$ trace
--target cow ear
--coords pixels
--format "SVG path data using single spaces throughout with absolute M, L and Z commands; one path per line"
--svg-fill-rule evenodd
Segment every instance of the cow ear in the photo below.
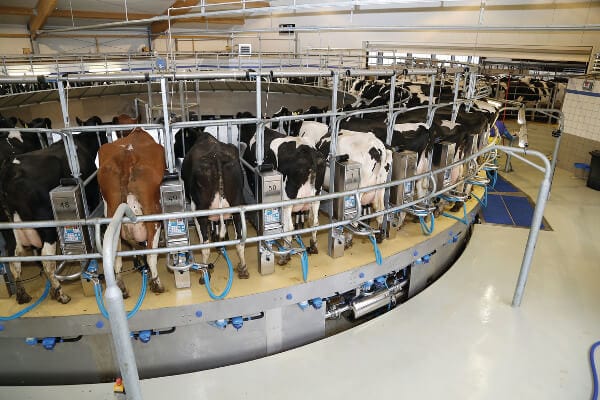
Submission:
M 50 119 L 48 118 L 44 118 L 45 127 L 48 129 L 52 129 L 52 124 Z
M 113 117 L 112 122 L 113 125 L 115 125 L 119 124 L 119 120 L 118 117 L 114 116 L 116 117 Z
M 83 126 L 83 122 L 77 115 L 76 120 L 76 121 L 79 126 Z
M 24 128 L 28 128 L 28 124 L 26 122 L 19 118 L 20 119 L 18 119 L 21 124 Z

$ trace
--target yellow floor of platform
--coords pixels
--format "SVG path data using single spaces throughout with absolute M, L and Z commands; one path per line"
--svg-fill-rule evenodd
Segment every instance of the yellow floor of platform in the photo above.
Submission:
M 275 273 L 263 276 L 258 273 L 256 243 L 246 247 L 246 260 L 250 275 L 250 279 L 239 279 L 235 276 L 228 298 L 240 297 L 278 289 L 303 283 L 300 256 L 294 256 L 286 266 L 275 266 Z M 313 281 L 350 270 L 375 261 L 372 243 L 366 238 L 355 237 L 351 248 L 346 250 L 344 257 L 335 259 L 327 256 L 327 232 L 323 231 L 318 234 L 318 254 L 309 256 L 309 269 L 308 280 Z M 159 255 L 159 275 L 166 291 L 160 294 L 148 292 L 141 309 L 144 310 L 187 305 L 212 301 L 204 287 L 198 283 L 199 273 L 192 271 L 192 288 L 176 289 L 172 273 L 165 266 L 166 255 Z M 63 289 L 72 298 L 68 304 L 62 305 L 48 298 L 24 317 L 51 317 L 99 313 L 95 298 L 83 296 L 80 280 L 71 282 L 64 282 Z M 422 233 L 419 223 L 405 222 L 394 239 L 385 240 L 379 246 L 383 258 L 385 258 L 410 248 L 429 239 Z M 226 285 L 228 275 L 226 263 L 222 256 L 218 258 L 217 251 L 211 251 L 210 263 L 216 261 L 211 280 L 211 287 L 215 293 L 221 293 Z M 140 290 L 141 276 L 135 272 L 125 272 L 123 277 L 131 296 L 124 301 L 127 309 L 133 308 Z M 33 299 L 38 299 L 43 292 L 45 281 L 41 277 L 25 282 L 24 286 Z M 10 299 L 0 299 L 0 316 L 11 315 L 25 307 L 17 304 L 13 295 Z M 443 231 L 458 221 L 441 216 L 435 219 L 435 233 Z M 26 267 L 22 269 L 24 280 L 39 273 L 38 267 Z M 239 261 L 235 249 L 231 248 L 228 252 L 234 268 Z M 467 212 L 472 211 L 478 204 L 476 199 L 471 199 L 467 204 Z M 474 187 L 475 194 L 480 198 L 483 194 L 483 187 Z M 196 260 L 201 260 L 201 253 L 197 250 L 194 255 Z M 462 219 L 463 209 L 456 213 L 451 213 Z M 124 271 L 131 265 L 124 260 Z M 308 241 L 306 234 L 304 239 Z

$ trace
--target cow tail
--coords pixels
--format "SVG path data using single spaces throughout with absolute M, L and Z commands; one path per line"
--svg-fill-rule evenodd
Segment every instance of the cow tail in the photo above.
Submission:
M 222 203 L 225 196 L 224 184 L 223 177 L 223 167 L 222 160 L 214 154 L 216 160 L 218 176 L 219 177 L 218 184 L 218 190 L 220 197 L 220 201 L 219 208 L 222 208 Z M 225 223 L 224 221 L 223 214 L 220 214 L 220 221 L 219 238 L 222 239 L 225 237 L 226 231 Z

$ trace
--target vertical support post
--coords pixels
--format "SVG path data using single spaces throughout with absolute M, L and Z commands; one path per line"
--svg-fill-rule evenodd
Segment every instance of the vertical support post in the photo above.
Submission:
M 338 126 L 337 119 L 337 115 L 333 114 L 330 119 L 330 124 L 331 138 L 329 156 L 329 172 L 330 176 L 329 183 L 329 193 L 335 193 L 335 159 L 337 148 Z M 332 98 L 331 109 L 333 113 L 337 112 L 337 95 L 339 84 L 339 72 L 332 72 L 333 81 L 332 84 Z M 330 228 L 328 236 L 328 254 L 333 257 L 333 245 L 336 238 L 336 228 Z M 333 204 L 334 200 L 328 202 L 327 206 L 330 217 L 330 222 L 333 222 Z
M 63 119 L 64 127 L 67 128 L 70 126 L 70 122 L 68 112 L 68 100 L 66 97 L 66 95 L 64 87 L 64 82 L 58 78 L 57 82 L 57 86 L 59 94 L 59 97 L 61 108 Z
M 170 119 L 167 100 L 167 79 L 163 76 L 160 81 L 161 86 L 162 108 L 163 108 L 164 132 L 165 137 L 164 140 L 165 148 L 165 152 L 167 167 L 170 174 L 175 172 L 174 158 L 170 124 L 169 118 Z
M 264 125 L 262 119 L 262 109 L 261 78 L 260 74 L 255 75 L 256 83 L 256 116 L 257 120 L 256 139 L 256 158 L 257 166 L 263 165 L 264 157 Z
M 149 110 L 148 115 L 149 121 L 148 119 L 147 123 L 152 123 L 153 121 L 153 111 L 152 92 L 152 81 L 148 80 L 147 84 L 148 100 L 148 108 Z
M 195 85 L 196 103 L 197 110 L 199 121 L 201 118 L 201 114 L 200 99 L 199 84 L 199 80 L 195 80 Z
M 184 96 L 185 92 L 184 83 L 186 83 L 182 80 L 181 79 L 178 83 L 178 87 L 180 100 L 180 106 L 182 117 L 182 121 L 187 121 L 188 119 L 187 118 L 186 105 Z
M 386 140 L 386 145 L 390 146 L 392 141 L 393 135 L 393 127 L 394 123 L 393 118 L 394 111 L 395 95 L 396 77 L 396 73 L 394 72 L 390 79 L 390 97 L 388 105 L 388 126 Z
M 460 73 L 456 73 L 455 75 L 454 88 L 453 87 L 454 93 L 454 97 L 453 101 L 452 110 L 451 122 L 454 123 L 456 120 L 458 113 L 459 109 L 459 105 L 457 103 L 459 88 L 461 78 L 461 74 Z
M 431 74 L 430 77 L 431 77 L 430 90 L 429 98 L 428 111 L 428 115 L 430 114 L 433 106 L 433 100 L 435 88 L 435 82 L 436 76 L 435 74 Z
M 114 271 L 114 266 L 117 244 L 120 239 L 120 231 L 121 221 L 124 215 L 135 221 L 136 217 L 133 211 L 125 204 L 121 204 L 117 209 L 114 216 L 105 233 L 102 252 L 104 273 L 106 282 L 106 290 L 104 295 L 106 307 L 109 315 L 111 334 L 116 353 L 120 371 L 123 378 L 128 399 L 138 400 L 142 399 L 139 377 L 128 324 L 121 290 L 117 287 Z
M 518 307 L 521 305 L 523 294 L 525 287 L 539 233 L 544 211 L 550 188 L 550 182 L 551 170 L 547 165 L 544 178 L 538 194 L 537 201 L 532 220 L 532 224 L 530 230 L 522 263 L 512 303 L 512 307 Z

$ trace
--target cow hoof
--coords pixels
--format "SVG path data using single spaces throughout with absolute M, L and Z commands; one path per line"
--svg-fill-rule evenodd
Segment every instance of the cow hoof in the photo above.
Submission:
M 318 249 L 315 242 L 312 240 L 310 241 L 310 245 L 307 249 L 308 254 L 318 254 Z
M 31 297 L 25 290 L 23 287 L 18 286 L 16 290 L 16 299 L 18 304 L 25 304 L 30 302 L 32 298 Z
M 461 210 L 463 204 L 460 202 L 456 202 L 452 208 L 451 207 L 450 212 L 457 212 Z
M 289 254 L 285 254 L 287 255 L 283 255 L 279 256 L 278 260 L 277 262 L 279 266 L 283 266 L 287 264 L 290 261 L 291 257 Z
M 165 291 L 164 287 L 158 278 L 159 277 L 157 277 L 150 280 L 150 290 L 155 293 L 162 293 Z
M 128 290 L 122 280 L 117 280 L 117 285 L 121 291 L 122 293 L 123 299 L 125 299 L 129 298 L 129 295 Z
M 206 284 L 205 275 L 206 274 L 202 273 L 199 279 L 199 283 L 200 285 L 204 285 Z M 207 271 L 209 280 L 211 278 L 211 274 L 210 271 Z
M 243 279 L 248 279 L 249 277 L 249 272 L 246 265 L 240 266 L 242 265 L 238 265 L 237 269 L 238 273 L 238 278 Z
M 71 299 L 68 295 L 64 294 L 61 287 L 57 287 L 59 288 L 51 288 L 50 291 L 50 295 L 52 299 L 56 300 L 60 303 L 63 304 L 67 304 Z
M 353 245 L 353 241 L 351 238 L 350 240 L 346 240 L 344 247 L 344 249 L 348 249 L 352 247 Z

